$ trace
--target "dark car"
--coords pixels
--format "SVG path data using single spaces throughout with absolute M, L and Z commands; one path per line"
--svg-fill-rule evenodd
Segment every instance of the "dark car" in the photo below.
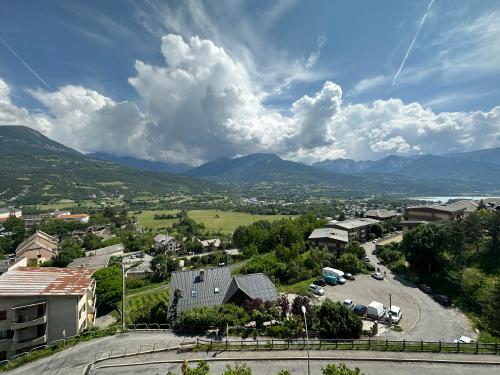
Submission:
M 356 304 L 353 309 L 353 311 L 356 315 L 361 316 L 366 316 L 367 312 L 367 307 L 363 305 L 359 304 Z
M 346 273 L 344 276 L 345 279 L 350 280 L 355 280 L 355 276 L 350 273 Z
M 323 287 L 327 285 L 326 281 L 323 279 L 317 279 L 319 280 L 315 280 L 314 283 L 316 285 Z
M 421 291 L 427 294 L 431 294 L 433 293 L 433 289 L 429 286 L 425 284 L 419 284 L 419 286 L 418 286 Z
M 439 294 L 434 294 L 433 297 L 434 300 L 443 306 L 447 307 L 451 306 L 451 302 L 449 298 L 445 295 Z

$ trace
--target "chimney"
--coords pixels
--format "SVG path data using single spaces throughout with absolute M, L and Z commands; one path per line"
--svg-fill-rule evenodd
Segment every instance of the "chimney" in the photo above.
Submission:
M 199 279 L 201 283 L 202 281 L 203 283 L 205 275 L 205 271 L 204 269 L 200 269 Z

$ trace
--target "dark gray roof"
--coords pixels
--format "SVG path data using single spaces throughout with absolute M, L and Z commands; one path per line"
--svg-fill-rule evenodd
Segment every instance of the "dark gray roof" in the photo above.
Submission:
M 453 213 L 463 211 L 466 209 L 463 207 L 458 207 L 450 205 L 420 205 L 418 206 L 412 206 L 408 207 L 405 209 L 406 211 L 417 210 L 426 210 L 442 212 L 448 212 Z
M 229 268 L 225 267 L 220 268 L 206 269 L 204 271 L 205 276 L 203 281 L 199 280 L 200 270 L 193 270 L 173 272 L 172 274 L 170 290 L 170 305 L 172 304 L 175 291 L 178 289 L 182 291 L 182 296 L 177 303 L 177 311 L 180 312 L 192 308 L 200 306 L 212 306 L 222 304 L 232 279 Z M 219 288 L 217 294 L 215 288 Z
M 170 305 L 172 305 L 175 292 L 178 289 L 182 291 L 182 297 L 178 299 L 177 308 L 178 313 L 191 308 L 202 306 L 212 306 L 227 303 L 235 293 L 239 290 L 243 291 L 247 296 L 254 299 L 259 298 L 265 301 L 275 301 L 278 297 L 276 288 L 269 278 L 265 275 L 260 273 L 255 274 L 232 276 L 228 267 L 220 267 L 222 268 L 204 269 L 204 280 L 200 282 L 200 270 L 194 270 L 173 272 L 170 287 Z
M 234 294 L 239 290 L 245 293 L 249 297 L 253 299 L 260 299 L 264 301 L 273 301 L 277 300 L 278 296 L 276 288 L 270 279 L 264 273 L 254 273 L 256 274 L 240 275 L 234 277 L 224 301 L 225 302 L 229 301 Z

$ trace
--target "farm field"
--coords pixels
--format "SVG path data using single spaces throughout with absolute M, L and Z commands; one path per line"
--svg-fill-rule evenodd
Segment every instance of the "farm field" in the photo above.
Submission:
M 255 215 L 247 213 L 229 211 L 209 210 L 192 210 L 188 212 L 188 216 L 199 223 L 203 223 L 208 231 L 220 231 L 224 233 L 232 233 L 238 226 L 251 224 L 256 221 L 263 220 L 275 221 L 284 218 L 292 217 L 285 215 Z M 153 220 L 154 214 L 176 214 L 179 210 L 160 210 L 158 211 L 142 211 L 142 213 L 136 215 L 141 226 L 155 230 L 171 226 L 178 219 Z

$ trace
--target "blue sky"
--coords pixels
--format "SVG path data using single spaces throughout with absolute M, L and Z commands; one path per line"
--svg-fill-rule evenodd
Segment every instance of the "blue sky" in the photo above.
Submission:
M 102 151 L 168 161 L 180 161 L 195 164 L 220 156 L 234 156 L 255 152 L 275 152 L 285 157 L 308 162 L 334 157 L 377 158 L 387 154 L 436 153 L 500 146 L 500 2 L 492 0 L 462 1 L 445 0 L 425 1 L 220 1 L 214 2 L 180 1 L 21 1 L 3 5 L 0 29 L 0 77 L 4 86 L 4 108 L 0 107 L 0 120 L 29 125 L 81 151 Z M 188 83 L 172 76 L 187 71 L 191 76 Z M 109 145 L 117 135 L 127 138 L 121 145 Z M 394 77 L 401 66 L 401 72 L 394 83 Z

